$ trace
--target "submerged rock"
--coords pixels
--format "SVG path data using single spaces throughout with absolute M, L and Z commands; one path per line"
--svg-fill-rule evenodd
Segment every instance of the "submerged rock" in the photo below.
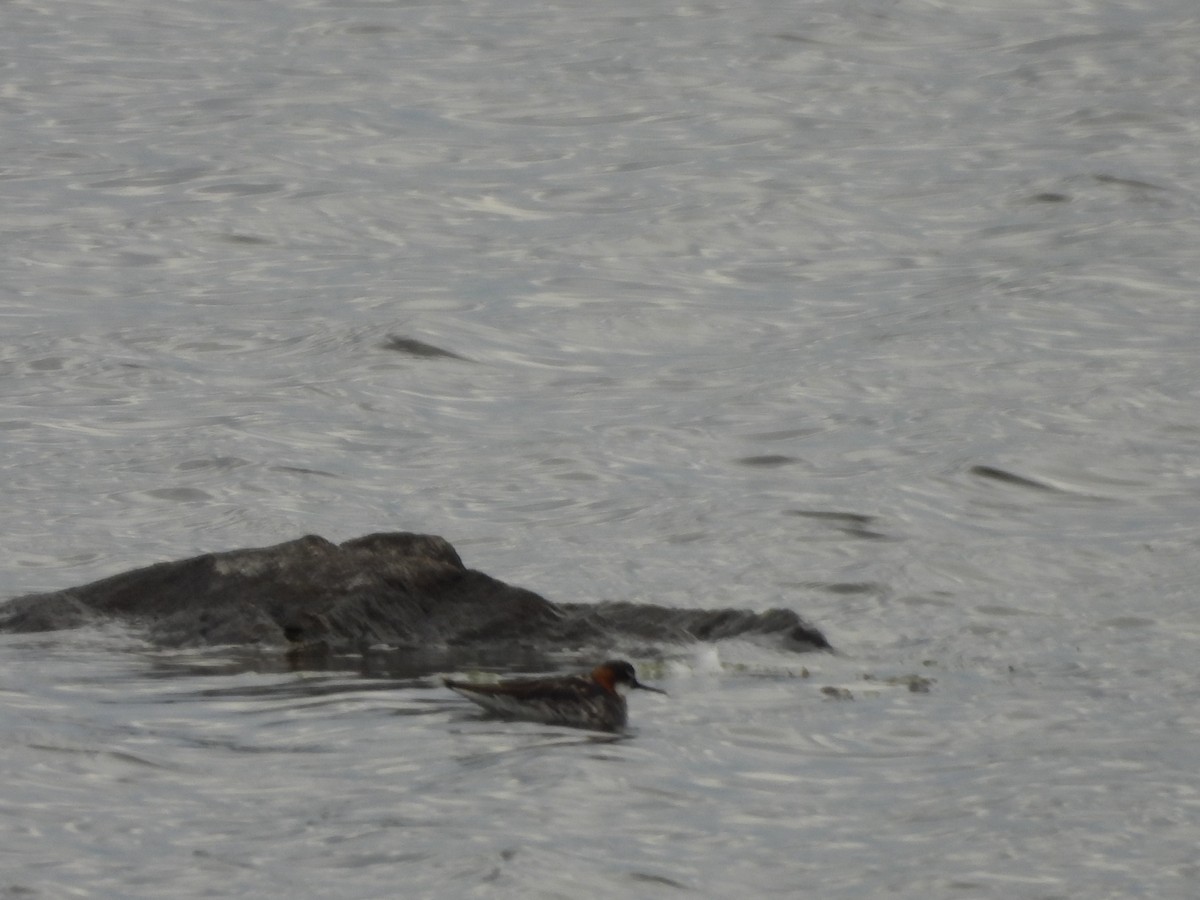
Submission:
M 431 648 L 508 646 L 543 650 L 600 647 L 628 641 L 676 642 L 759 635 L 786 649 L 805 650 L 830 648 L 822 634 L 789 610 L 750 611 L 677 609 L 629 603 L 554 604 L 532 591 L 512 586 L 465 567 L 454 548 L 441 537 L 407 533 L 379 533 L 336 544 L 314 535 L 265 548 L 235 550 L 156 564 L 58 592 L 22 596 L 0 606 L 0 631 L 23 632 L 57 630 L 117 620 L 141 629 L 152 643 L 162 647 L 269 644 L 324 647 L 336 652 L 357 652 L 377 644 Z

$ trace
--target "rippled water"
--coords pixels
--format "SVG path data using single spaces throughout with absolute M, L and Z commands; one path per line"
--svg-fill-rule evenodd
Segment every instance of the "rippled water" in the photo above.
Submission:
M 279 670 L 270 660 L 156 653 L 122 632 L 0 637 L 0 896 L 457 896 L 1194 897 L 1200 889 L 1200 729 L 1195 591 L 1200 514 L 1200 301 L 1197 294 L 1200 19 L 1191 0 L 1040 2 L 601 3 L 161 2 L 155 4 L 28 0 L 0 8 L 0 329 L 0 433 L 5 500 L 0 596 L 61 588 L 149 562 L 316 533 L 337 540 L 380 529 L 442 533 L 471 565 L 554 598 L 795 609 L 823 627 L 841 654 L 785 657 L 743 643 L 675 652 L 649 676 L 672 696 L 634 698 L 628 739 L 480 719 L 435 682 Z

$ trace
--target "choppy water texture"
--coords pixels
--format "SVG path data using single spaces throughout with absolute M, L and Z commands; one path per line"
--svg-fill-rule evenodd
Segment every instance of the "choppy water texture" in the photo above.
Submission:
M 581 732 L 483 720 L 434 682 L 286 671 L 225 658 L 158 655 L 122 633 L 3 637 L 0 650 L 0 895 L 59 897 L 647 897 L 1194 898 L 1200 890 L 1200 732 L 1196 587 L 1200 530 L 1200 322 L 1195 253 L 1200 244 L 1200 17 L 1193 2 L 637 2 L 24 2 L 0 6 L 0 431 L 5 508 L 0 596 L 60 588 L 152 561 L 318 533 L 336 541 L 379 529 L 442 533 L 471 565 L 559 600 L 619 599 L 703 606 L 792 607 L 824 628 L 842 655 L 780 656 L 744 643 L 676 653 L 644 673 L 672 696 L 633 698 L 629 739 L 602 743 Z

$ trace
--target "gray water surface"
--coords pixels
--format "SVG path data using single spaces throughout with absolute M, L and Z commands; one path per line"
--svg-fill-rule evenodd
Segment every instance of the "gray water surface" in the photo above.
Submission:
M 708 607 L 792 607 L 824 629 L 840 654 L 788 656 L 747 643 L 670 648 L 662 665 L 622 647 L 670 697 L 635 696 L 625 738 L 482 719 L 435 681 L 288 670 L 233 654 L 161 654 L 122 630 L 0 638 L 0 897 L 639 897 L 1190 898 L 1200 892 L 1200 722 L 1197 677 L 1200 510 L 1200 214 L 1200 20 L 1192 0 L 1040 2 L 567 2 L 28 2 L 0 7 L 0 468 L 5 498 L 0 597 L 61 588 L 155 561 L 318 533 L 334 541 L 381 529 L 445 535 L 472 566 L 560 601 L 625 600 Z

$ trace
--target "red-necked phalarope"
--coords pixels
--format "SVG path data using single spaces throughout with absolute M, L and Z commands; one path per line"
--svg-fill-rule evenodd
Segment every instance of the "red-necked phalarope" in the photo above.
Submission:
M 518 679 L 489 684 L 480 684 L 443 679 L 445 685 L 490 712 L 506 717 L 596 730 L 615 731 L 624 727 L 627 720 L 627 705 L 623 694 L 632 688 L 667 694 L 662 690 L 642 684 L 637 680 L 634 667 L 624 660 L 610 660 L 594 668 L 589 674 L 549 678 Z

